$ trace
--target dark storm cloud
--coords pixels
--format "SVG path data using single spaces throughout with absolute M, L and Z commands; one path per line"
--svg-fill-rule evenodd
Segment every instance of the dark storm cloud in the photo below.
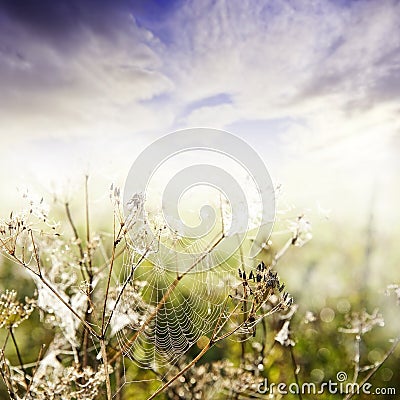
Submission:
M 129 1 L 120 1 L 116 2 L 97 0 L 87 0 L 83 1 L 75 0 L 56 1 L 52 0 L 43 0 L 39 1 L 31 0 L 0 0 L 0 9 L 3 15 L 7 17 L 13 25 L 22 29 L 28 32 L 38 39 L 52 42 L 58 45 L 68 44 L 69 40 L 78 45 L 80 32 L 84 29 L 93 31 L 96 34 L 107 36 L 112 36 L 117 30 L 121 28 L 121 24 L 128 21 L 130 13 L 130 5 Z
M 113 1 L 88 0 L 84 1 L 72 0 L 59 1 L 49 0 L 38 1 L 28 0 L 0 0 L 0 117 L 3 126 L 0 130 L 0 135 L 5 132 L 5 126 L 14 127 L 6 131 L 22 131 L 28 128 L 30 132 L 54 131 L 67 122 L 78 125 L 97 121 L 101 112 L 105 120 L 110 119 L 124 107 L 130 104 L 130 110 L 134 109 L 136 101 L 158 95 L 169 87 L 169 82 L 159 70 L 161 62 L 157 52 L 158 38 L 136 21 L 134 3 L 127 0 Z
M 182 0 L 167 1 L 153 0 L 121 0 L 117 1 L 105 0 L 43 0 L 39 1 L 33 0 L 0 0 L 0 11 L 8 16 L 12 21 L 45 40 L 67 41 L 79 38 L 80 29 L 88 29 L 97 34 L 109 37 L 122 28 L 121 24 L 128 22 L 130 15 L 134 15 L 142 24 L 152 28 L 163 25 L 162 21 L 167 18 L 171 11 L 175 10 Z

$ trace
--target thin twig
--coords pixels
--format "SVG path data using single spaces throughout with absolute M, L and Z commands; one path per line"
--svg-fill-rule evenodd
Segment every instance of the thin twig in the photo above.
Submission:
M 0 373 L 5 384 L 7 388 L 7 391 L 9 395 L 11 400 L 17 400 L 17 397 L 13 387 L 10 379 L 11 375 L 10 370 L 5 357 L 4 352 L 3 350 L 0 350 L 0 363 L 3 363 L 3 368 L 0 368 Z
M 34 381 L 34 377 L 39 367 L 40 362 L 42 358 L 44 347 L 45 349 L 45 345 L 43 344 L 40 349 L 38 357 L 33 370 L 32 373 L 32 378 L 29 385 L 27 389 L 27 393 L 29 396 L 31 387 Z
M 90 232 L 89 211 L 89 204 L 88 185 L 88 181 L 89 177 L 87 174 L 85 177 L 85 207 L 86 227 L 86 242 L 88 257 L 88 270 L 89 278 L 93 277 L 92 276 L 92 259 L 91 259 L 89 246 L 90 240 Z
M 102 338 L 101 337 L 88 322 L 83 319 L 62 297 L 44 278 L 45 277 L 41 277 L 37 274 L 36 274 L 40 279 L 42 283 L 46 285 L 46 286 L 57 298 L 59 300 L 69 309 L 75 317 L 79 319 L 82 324 L 89 330 L 90 334 L 98 339 Z
M 262 328 L 261 349 L 260 353 L 261 353 L 262 360 L 262 364 L 264 364 L 265 356 L 266 345 L 267 339 L 267 328 L 266 323 L 264 318 L 261 320 Z
M 104 339 L 101 339 L 100 341 L 103 364 L 105 370 L 106 386 L 107 396 L 107 400 L 112 400 L 112 396 L 110 380 L 108 367 L 108 363 L 106 347 Z
M 181 370 L 173 377 L 160 388 L 151 395 L 147 400 L 151 400 L 161 393 L 177 379 L 181 376 L 194 365 L 197 361 L 201 359 L 206 352 L 215 344 L 210 341 L 193 360 L 185 367 Z
M 80 257 L 79 264 L 82 276 L 82 277 L 85 281 L 87 278 L 84 271 L 83 265 L 85 257 L 84 258 L 84 253 L 81 239 L 80 238 L 76 227 L 73 221 L 68 202 L 66 202 L 65 205 L 66 212 L 67 218 L 72 229 L 74 237 L 75 242 L 78 247 L 80 255 Z
M 89 311 L 93 308 L 92 295 L 93 276 L 92 259 L 92 249 L 90 241 L 90 232 L 89 209 L 89 204 L 88 181 L 89 178 L 87 174 L 85 177 L 85 208 L 86 230 L 86 250 L 87 256 L 85 266 L 86 264 L 86 270 L 88 277 L 88 283 L 89 289 L 87 293 L 87 301 L 85 313 L 84 320 L 90 323 L 92 313 Z M 87 360 L 87 349 L 89 345 L 88 331 L 84 329 L 83 336 L 83 349 L 84 351 L 83 356 L 84 366 L 86 366 Z
M 116 299 L 114 306 L 111 311 L 110 315 L 105 326 L 103 330 L 103 334 L 104 336 L 111 322 L 113 315 L 126 288 L 126 287 L 131 280 L 135 271 L 137 267 L 144 259 L 148 252 L 148 248 L 136 263 L 131 268 L 129 276 L 128 276 L 123 285 Z
M 297 387 L 300 388 L 300 385 L 298 377 L 299 371 L 299 367 L 297 363 L 294 355 L 293 346 L 289 345 L 289 349 L 291 357 L 294 375 Z M 301 391 L 298 391 L 298 396 L 300 400 L 302 400 L 302 398 Z
M 10 254 L 17 263 L 29 271 L 35 276 L 38 277 L 41 282 L 61 301 L 72 313 L 75 317 L 79 319 L 82 324 L 87 328 L 92 335 L 99 339 L 100 337 L 90 324 L 81 317 L 71 306 L 68 302 L 62 298 L 62 297 L 43 276 L 34 270 L 27 264 L 19 259 L 15 254 Z M 37 268 L 40 270 L 40 267 Z M 34 239 L 33 242 L 34 244 Z
M 106 289 L 104 300 L 102 316 L 102 320 L 101 331 L 104 337 L 109 324 L 108 322 L 106 327 L 105 326 L 105 320 L 106 310 L 109 292 L 112 274 L 115 258 L 116 252 L 116 248 L 119 242 L 120 236 L 124 226 L 124 222 L 121 222 L 119 231 L 117 235 L 115 233 L 115 215 L 114 213 L 113 224 L 113 240 L 112 255 L 110 261 L 110 265 L 109 269 L 108 274 Z M 117 305 L 116 303 L 114 309 Z M 107 320 L 109 322 L 111 319 Z
M 360 369 L 360 349 L 361 335 L 359 334 L 358 333 L 355 337 L 355 341 L 354 345 L 355 345 L 354 365 L 353 383 L 355 383 L 357 382 Z
M 14 345 L 19 363 L 24 375 L 25 385 L 27 390 L 29 386 L 29 382 L 27 377 L 27 373 L 25 369 L 19 349 L 13 331 L 12 327 L 10 327 L 9 331 Z
M 394 339 L 393 344 L 380 362 L 380 363 L 375 366 L 367 375 L 361 382 L 358 387 L 363 387 L 370 379 L 379 369 L 394 352 L 396 348 L 400 341 L 400 337 L 396 337 L 398 338 Z M 347 394 L 343 400 L 348 400 L 352 398 L 355 394 L 356 393 L 355 391 L 351 391 L 351 392 Z
M 40 263 L 40 260 L 37 248 L 35 241 L 33 237 L 33 233 L 31 229 L 30 232 L 33 248 L 36 261 L 38 269 L 39 276 L 41 277 L 42 275 Z
M 5 349 L 10 335 L 10 333 L 8 329 L 7 332 L 6 337 L 1 350 L 2 351 L 4 352 Z
M 273 262 L 274 260 L 274 264 L 275 264 L 279 261 L 292 245 L 293 243 L 293 239 L 289 239 L 281 249 L 274 257 Z

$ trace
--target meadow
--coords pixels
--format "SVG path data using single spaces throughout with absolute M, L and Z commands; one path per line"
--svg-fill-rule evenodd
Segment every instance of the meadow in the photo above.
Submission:
M 326 399 L 375 398 L 381 393 L 386 398 L 395 398 L 400 389 L 398 308 L 400 304 L 400 289 L 394 278 L 398 259 L 394 237 L 379 237 L 371 217 L 361 230 L 328 218 L 316 218 L 312 221 L 294 209 L 278 215 L 271 237 L 261 244 L 257 258 L 246 257 L 246 248 L 252 240 L 250 235 L 229 259 L 211 269 L 197 271 L 164 269 L 163 264 L 173 265 L 173 259 L 156 259 L 158 244 L 148 240 L 146 230 L 140 223 L 142 216 L 141 201 L 135 201 L 129 216 L 121 212 L 120 189 L 111 186 L 110 195 L 101 211 L 92 206 L 86 180 L 81 194 L 71 203 L 52 198 L 35 200 L 26 196 L 25 209 L 3 216 L 0 232 L 2 256 L 0 305 L 2 398 L 21 399 L 184 399 L 317 398 Z M 220 240 L 218 236 L 206 244 L 194 264 L 198 265 L 212 253 Z M 176 241 L 183 247 L 193 245 L 180 236 Z

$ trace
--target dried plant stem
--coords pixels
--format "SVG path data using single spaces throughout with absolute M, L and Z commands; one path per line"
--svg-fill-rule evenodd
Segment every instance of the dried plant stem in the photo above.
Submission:
M 276 264 L 283 256 L 293 244 L 293 239 L 289 239 L 281 249 L 276 254 L 274 257 L 274 264 Z
M 126 243 L 124 243 L 123 247 L 122 247 L 117 251 L 115 252 L 114 261 L 122 255 L 124 254 L 128 247 Z M 112 255 L 110 258 L 106 259 L 106 260 L 99 268 L 98 266 L 98 271 L 99 273 L 103 272 L 106 268 L 108 268 L 111 262 Z
M 83 351 L 78 355 L 80 359 L 82 354 L 82 367 L 84 368 L 87 366 L 88 362 L 88 351 L 87 351 L 89 344 L 88 337 L 88 333 L 87 329 L 84 329 L 83 332 L 81 345 L 81 349 L 83 349 Z
M 79 315 L 62 297 L 44 277 L 41 272 L 37 272 L 33 269 L 27 264 L 16 256 L 15 253 L 9 253 L 12 258 L 20 265 L 30 272 L 40 280 L 57 298 L 61 303 L 65 305 L 69 310 L 84 326 L 90 333 L 90 334 L 98 339 L 102 338 L 101 337 L 88 322 Z M 41 271 L 40 264 L 40 260 L 36 259 L 37 262 L 39 262 L 38 271 Z M 33 244 L 35 247 L 34 241 L 32 235 Z
M 30 267 L 24 262 L 14 255 L 12 255 L 13 259 L 20 265 L 30 272 L 40 280 L 57 298 L 60 302 L 66 306 L 69 310 L 84 326 L 90 333 L 92 335 L 98 339 L 100 339 L 100 336 L 89 323 L 82 318 L 62 297 L 43 276 L 34 270 Z
M 261 359 L 262 364 L 264 364 L 265 356 L 266 345 L 267 339 L 267 328 L 266 323 L 264 317 L 261 321 L 262 328 L 262 332 L 261 345 L 262 345 L 260 353 L 261 353 L 262 361 Z
M 121 363 L 122 365 L 122 361 L 121 359 L 116 363 L 115 372 L 115 387 L 117 388 L 121 388 L 119 391 L 118 389 L 114 396 L 115 398 L 115 400 L 122 400 L 123 392 L 122 393 L 121 376 L 122 370 Z
M 197 361 L 201 359 L 203 356 L 215 343 L 209 341 L 209 342 L 201 351 L 187 366 L 182 369 L 173 377 L 160 388 L 150 396 L 147 400 L 150 400 L 154 398 L 159 394 L 161 393 L 177 379 L 181 376 L 194 365 L 195 365 Z
M 71 311 L 74 316 L 80 320 L 80 321 L 89 332 L 90 334 L 98 339 L 102 338 L 101 337 L 88 322 L 84 319 L 66 302 L 60 295 L 44 278 L 38 275 L 42 283 L 46 285 L 46 286 L 57 298 L 59 300 Z
M 2 348 L 1 350 L 3 353 L 5 349 L 8 342 L 9 336 L 10 336 L 10 332 L 8 329 L 7 332 Z
M 39 273 L 35 271 L 22 261 L 14 254 L 13 257 L 17 262 L 32 273 L 37 277 L 38 277 L 43 284 L 69 309 L 75 317 L 77 317 L 84 326 L 90 333 L 92 335 L 98 339 L 102 338 L 94 329 L 89 323 L 86 319 L 82 318 L 71 306 L 68 302 L 63 299 L 62 297 L 44 277 L 41 272 L 40 261 L 39 257 L 36 258 Z M 33 247 L 36 248 L 35 241 L 32 234 L 31 238 Z
M 35 257 L 38 269 L 39 276 L 42 276 L 42 274 L 41 270 L 39 254 L 37 249 L 36 244 L 33 237 L 33 233 L 31 229 L 30 232 L 30 234 L 33 247 Z
M 108 273 L 106 289 L 104 300 L 102 315 L 102 320 L 101 331 L 103 336 L 104 336 L 108 327 L 111 317 L 108 321 L 107 325 L 105 327 L 105 320 L 106 310 L 109 292 L 111 281 L 112 274 L 116 253 L 116 248 L 119 242 L 120 236 L 125 223 L 121 222 L 119 231 L 117 235 L 114 233 L 116 232 L 115 227 L 115 215 L 114 213 L 113 224 L 113 242 L 112 253 L 109 265 L 110 265 Z M 116 304 L 114 308 L 118 305 Z
M 8 364 L 4 354 L 4 350 L 0 350 L 0 362 L 4 364 L 2 368 L 0 368 L 0 373 L 5 384 L 7 388 L 7 391 L 9 395 L 11 400 L 18 400 L 11 382 L 10 381 L 10 373 Z
M 115 310 L 118 305 L 121 298 L 126 288 L 126 287 L 131 280 L 133 276 L 134 272 L 137 267 L 144 259 L 148 251 L 147 249 L 146 251 L 140 258 L 135 265 L 131 267 L 131 270 L 129 275 L 125 281 L 118 295 L 113 308 L 111 311 L 110 315 L 105 326 L 103 330 L 103 335 L 105 335 L 110 324 Z
M 85 281 L 89 279 L 86 269 L 84 266 L 84 258 L 85 260 L 84 254 L 83 247 L 76 227 L 71 214 L 68 201 L 67 203 L 66 201 L 65 206 L 67 218 L 72 229 L 75 241 L 78 247 L 80 256 L 79 265 L 83 281 Z M 81 346 L 84 350 L 82 356 L 83 357 L 82 361 L 83 367 L 86 367 L 88 359 L 87 349 L 88 347 L 88 330 L 84 328 L 82 336 L 82 346 Z M 87 320 L 86 316 L 88 307 L 85 313 L 85 320 Z
M 87 278 L 85 275 L 85 271 L 83 267 L 84 261 L 84 253 L 82 243 L 79 237 L 77 229 L 73 221 L 68 202 L 66 202 L 65 205 L 66 213 L 68 221 L 72 229 L 74 237 L 74 239 L 77 245 L 79 250 L 80 256 L 79 264 L 82 276 L 82 277 L 85 281 Z
M 30 390 L 32 385 L 34 381 L 34 377 L 38 369 L 43 356 L 43 353 L 45 346 L 43 343 L 40 349 L 38 357 L 32 372 L 31 371 L 32 377 L 32 378 L 27 389 L 27 394 L 30 394 Z
M 105 341 L 106 340 L 102 339 L 100 341 L 102 357 L 103 361 L 103 367 L 104 365 L 106 384 L 107 400 L 112 400 L 112 396 L 110 380 L 108 368 L 108 363 L 106 346 Z
M 379 369 L 394 352 L 396 348 L 400 341 L 400 337 L 397 337 L 393 342 L 392 346 L 390 348 L 384 356 L 382 360 L 373 368 L 361 382 L 358 387 L 361 387 L 367 383 L 371 378 Z M 348 400 L 352 398 L 356 393 L 355 391 L 352 391 L 345 396 L 343 400 Z
M 20 367 L 24 375 L 24 379 L 26 387 L 27 390 L 29 386 L 29 382 L 27 376 L 28 376 L 24 366 L 20 352 L 13 332 L 13 328 L 11 327 L 9 330 L 10 334 L 17 356 Z
M 247 307 L 247 289 L 243 280 L 243 292 L 245 300 L 243 303 L 243 320 L 247 319 L 248 312 Z M 244 340 L 243 339 L 240 343 L 241 347 L 241 356 L 240 354 L 241 365 L 244 366 L 245 364 L 245 355 L 246 345 Z M 239 244 L 239 251 L 242 269 L 245 270 L 245 266 L 243 252 L 242 248 L 240 245 L 240 241 Z
M 361 335 L 357 334 L 355 337 L 355 341 L 354 345 L 355 345 L 354 365 L 353 383 L 356 383 L 358 379 L 360 368 L 360 349 Z
M 289 350 L 290 352 L 293 369 L 294 376 L 297 387 L 301 388 L 300 387 L 300 385 L 298 377 L 299 373 L 299 367 L 297 363 L 294 355 L 293 346 L 289 346 Z M 302 400 L 302 398 L 301 391 L 298 391 L 298 396 L 300 400 Z
M 88 181 L 89 177 L 87 174 L 85 177 L 85 207 L 86 229 L 86 244 L 87 248 L 89 246 L 90 240 L 90 231 L 89 210 L 89 204 L 88 185 Z M 90 249 L 88 248 L 87 249 L 88 261 L 87 269 L 88 269 L 89 278 L 91 281 L 92 277 L 92 262 Z
M 93 304 L 92 301 L 92 291 L 93 277 L 92 256 L 92 252 L 90 240 L 90 229 L 89 208 L 89 204 L 88 181 L 89 177 L 87 174 L 85 177 L 85 185 L 84 189 L 85 197 L 85 209 L 86 231 L 86 249 L 87 257 L 85 265 L 86 265 L 86 270 L 88 277 L 88 285 L 89 289 L 87 293 L 87 301 L 84 320 L 90 323 L 92 313 L 88 310 L 91 310 Z M 85 329 L 83 333 L 83 345 L 84 367 L 87 363 L 87 356 L 88 352 L 89 340 L 88 336 L 89 332 Z

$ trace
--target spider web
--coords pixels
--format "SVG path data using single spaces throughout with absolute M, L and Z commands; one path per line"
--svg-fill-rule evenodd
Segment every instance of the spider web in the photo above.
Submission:
M 114 277 L 116 282 L 115 286 L 122 294 L 117 304 L 110 304 L 115 308 L 111 326 L 123 355 L 142 367 L 158 371 L 162 367 L 173 364 L 195 344 L 201 337 L 210 336 L 218 320 L 226 320 L 228 313 L 225 309 L 225 303 L 229 295 L 234 294 L 234 288 L 241 284 L 237 271 L 238 267 L 253 266 L 256 260 L 249 257 L 252 244 L 250 239 L 259 220 L 249 222 L 253 230 L 228 236 L 232 219 L 230 203 L 225 199 L 216 198 L 214 204 L 216 218 L 214 227 L 208 234 L 194 239 L 178 235 L 163 224 L 163 216 L 154 214 L 150 220 L 144 209 L 145 198 L 140 195 L 134 195 L 131 202 L 129 239 L 128 248 L 120 274 Z
M 163 214 L 162 196 L 150 197 L 154 203 L 146 207 L 146 198 L 149 194 L 136 193 L 126 200 L 129 231 L 129 247 L 120 274 L 115 277 L 116 285 L 122 294 L 115 308 L 115 314 L 122 317 L 119 326 L 113 328 L 123 355 L 141 367 L 159 371 L 171 368 L 196 342 L 201 349 L 200 339 L 206 336 L 210 337 L 218 321 L 225 321 L 230 318 L 226 305 L 228 296 L 234 294 L 234 288 L 242 284 L 238 276 L 238 267 L 253 266 L 256 260 L 250 256 L 253 245 L 249 239 L 263 222 L 272 229 L 272 222 L 263 220 L 261 199 L 258 190 L 245 190 L 245 205 L 234 198 L 227 198 L 224 192 L 209 190 L 196 196 L 193 191 L 187 208 L 180 208 L 188 213 L 173 223 Z M 212 217 L 214 224 L 206 233 L 194 236 L 186 235 L 187 222 L 197 222 L 193 210 L 203 211 L 204 204 L 215 211 L 210 218 L 206 213 L 204 220 L 209 221 Z M 243 187 L 251 186 L 251 182 L 245 173 Z M 129 383 L 125 373 L 125 383 Z M 247 226 L 243 224 L 246 216 Z
M 142 367 L 155 369 L 173 363 L 202 337 L 210 333 L 221 314 L 224 302 L 234 286 L 238 284 L 236 276 L 236 266 L 239 259 L 237 254 L 230 259 L 229 263 L 225 262 L 209 270 L 183 275 L 177 284 L 178 274 L 161 267 L 163 259 L 155 263 L 143 262 L 137 266 L 137 255 L 133 250 L 124 264 L 121 274 L 120 281 L 125 282 L 130 279 L 133 285 L 140 287 L 141 297 L 135 300 L 125 289 L 117 308 L 123 312 L 129 309 L 140 309 L 143 301 L 149 305 L 140 322 L 136 319 L 128 323 L 116 333 L 119 344 L 125 355 Z M 159 305 L 166 293 L 167 297 L 160 307 Z M 195 245 L 202 249 L 204 243 Z M 135 332 L 140 332 L 135 338 Z M 147 326 L 142 329 L 143 323 Z M 150 317 L 150 322 L 146 323 Z

